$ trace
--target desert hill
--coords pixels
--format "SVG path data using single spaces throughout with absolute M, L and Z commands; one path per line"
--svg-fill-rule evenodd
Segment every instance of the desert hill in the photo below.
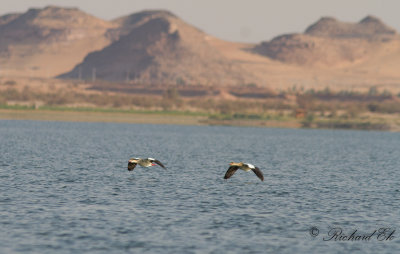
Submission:
M 0 26 L 8 23 L 19 17 L 22 14 L 15 13 L 11 13 L 13 14 L 7 14 L 3 16 L 0 16 Z
M 356 23 L 338 21 L 334 18 L 324 17 L 308 27 L 303 33 L 280 35 L 270 41 L 266 41 L 258 44 L 230 42 L 213 37 L 182 20 L 171 12 L 163 10 L 149 10 L 136 13 L 109 21 L 99 19 L 77 9 L 49 6 L 42 9 L 31 9 L 24 13 L 8 14 L 0 17 L 0 75 L 14 77 L 60 77 L 64 79 L 101 80 L 116 82 L 150 84 L 163 86 L 174 85 L 211 85 L 215 86 L 236 85 L 267 87 L 275 90 L 321 88 L 329 87 L 336 90 L 351 89 L 369 89 L 372 85 L 399 93 L 400 89 L 400 35 L 376 17 L 368 16 Z
M 380 40 L 385 39 L 392 39 L 396 35 L 396 31 L 383 23 L 381 20 L 376 17 L 369 15 L 362 19 L 360 22 L 356 23 L 343 22 L 339 21 L 332 17 L 323 17 L 318 21 L 307 28 L 304 33 L 309 35 L 325 37 L 340 38 L 362 38 L 371 40 L 378 39 Z
M 307 28 L 303 34 L 290 34 L 279 36 L 268 42 L 263 42 L 254 48 L 255 52 L 286 63 L 311 66 L 323 66 L 328 67 L 349 65 L 361 62 L 366 60 L 374 55 L 379 54 L 381 50 L 390 51 L 391 46 L 394 50 L 399 42 L 399 37 L 395 30 L 387 26 L 377 18 L 372 16 L 368 16 L 357 23 L 342 22 L 330 17 L 324 17 Z
M 89 54 L 82 63 L 75 67 L 71 72 L 61 75 L 62 78 L 75 78 L 80 71 L 83 79 L 91 79 L 96 71 L 96 78 L 111 81 L 139 80 L 144 83 L 157 84 L 211 84 L 236 85 L 245 83 L 251 75 L 231 60 L 224 56 L 215 48 L 208 43 L 211 37 L 198 29 L 186 23 L 171 13 L 164 11 L 144 11 L 114 21 L 121 26 L 108 32 L 114 37 L 119 39 L 100 51 Z
M 51 77 L 66 71 L 74 66 L 83 59 L 85 55 L 94 50 L 102 48 L 110 42 L 110 39 L 105 36 L 105 32 L 114 26 L 113 23 L 101 20 L 83 12 L 75 8 L 62 8 L 54 6 L 49 6 L 42 9 L 29 9 L 26 13 L 7 15 L 0 17 L 0 65 L 11 75 L 28 75 L 34 77 Z
M 116 24 L 116 28 L 111 29 L 107 32 L 112 38 L 118 39 L 122 36 L 128 34 L 135 28 L 142 25 L 152 19 L 159 18 L 178 18 L 174 14 L 168 11 L 164 10 L 147 10 L 118 18 L 112 21 L 112 22 Z

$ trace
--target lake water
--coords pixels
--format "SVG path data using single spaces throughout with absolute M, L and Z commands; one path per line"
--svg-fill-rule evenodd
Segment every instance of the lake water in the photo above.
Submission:
M 75 123 L 2 120 L 0 126 L 0 253 L 347 253 L 351 251 L 358 253 L 396 253 L 400 248 L 400 183 L 400 133 L 226 127 L 147 125 L 100 123 Z M 258 166 L 264 174 L 266 180 L 262 182 L 251 172 L 238 171 L 230 180 L 222 180 L 230 161 L 245 161 Z M 155 166 L 151 168 L 138 167 L 132 172 L 127 171 L 127 160 L 133 156 L 158 158 L 168 170 Z M 354 241 L 356 235 L 373 235 L 367 240 Z M 349 236 L 356 230 L 352 240 L 346 242 L 342 236 Z M 342 229 L 342 235 L 332 233 L 337 227 Z

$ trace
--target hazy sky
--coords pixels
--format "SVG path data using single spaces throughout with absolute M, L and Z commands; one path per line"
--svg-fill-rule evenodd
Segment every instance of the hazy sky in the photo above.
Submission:
M 332 16 L 344 21 L 357 22 L 367 15 L 371 14 L 378 17 L 390 26 L 400 32 L 400 0 L 1 0 L 0 7 L 0 15 L 12 12 L 23 12 L 32 7 L 43 7 L 49 5 L 53 5 L 69 7 L 77 7 L 86 12 L 98 17 L 109 20 L 145 9 L 168 9 L 187 22 L 201 29 L 205 32 L 226 40 L 248 42 L 258 42 L 271 39 L 276 36 L 285 33 L 302 32 L 311 24 L 315 22 L 322 16 Z

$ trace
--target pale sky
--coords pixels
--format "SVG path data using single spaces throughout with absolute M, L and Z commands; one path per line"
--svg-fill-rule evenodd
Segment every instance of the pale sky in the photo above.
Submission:
M 166 9 L 172 12 L 187 22 L 199 28 L 207 33 L 225 40 L 256 43 L 271 39 L 276 36 L 287 33 L 302 32 L 310 25 L 323 16 L 331 16 L 345 22 L 357 22 L 367 15 L 375 15 L 388 25 L 400 32 L 400 0 L 1 0 L 0 7 L 0 15 L 15 12 L 24 12 L 31 8 L 41 8 L 48 5 L 55 5 L 65 7 L 76 7 L 88 13 L 103 19 L 109 20 L 146 9 Z

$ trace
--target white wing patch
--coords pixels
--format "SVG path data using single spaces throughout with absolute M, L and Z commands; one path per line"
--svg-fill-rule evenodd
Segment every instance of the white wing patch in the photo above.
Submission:
M 254 169 L 255 169 L 255 166 L 249 163 L 245 163 L 249 168 Z

